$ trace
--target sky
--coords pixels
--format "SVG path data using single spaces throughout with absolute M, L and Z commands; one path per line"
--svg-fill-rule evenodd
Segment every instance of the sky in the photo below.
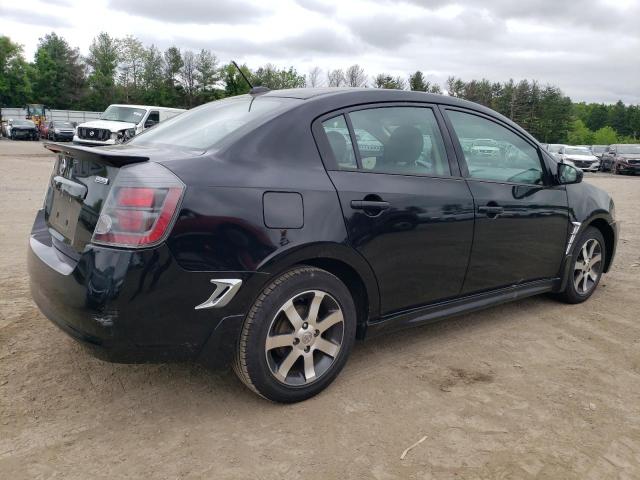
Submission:
M 357 63 L 362 66 L 370 78 L 381 71 L 405 77 L 419 68 L 432 81 L 444 86 L 446 78 L 452 75 L 467 80 L 485 78 L 494 81 L 533 79 L 559 87 L 575 101 L 640 103 L 640 0 L 411 0 L 32 0 L 26 1 L 0 0 L 0 33 L 23 45 L 26 57 L 32 60 L 39 38 L 53 30 L 86 55 L 92 37 L 102 30 L 116 37 L 135 35 L 146 45 L 154 44 L 162 49 L 175 45 L 184 50 L 210 49 L 223 63 L 233 59 L 252 68 L 269 63 L 282 67 L 294 66 L 303 75 L 317 65 L 325 72 Z

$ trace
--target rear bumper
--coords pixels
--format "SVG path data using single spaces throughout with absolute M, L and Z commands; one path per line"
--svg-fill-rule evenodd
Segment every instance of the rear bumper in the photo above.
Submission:
M 190 272 L 178 267 L 166 246 L 137 251 L 88 246 L 77 260 L 68 257 L 55 245 L 44 221 L 43 214 L 39 212 L 29 241 L 28 264 L 32 297 L 42 313 L 61 329 L 88 349 L 96 357 L 117 363 L 133 363 L 201 359 L 206 363 L 216 365 L 227 361 L 235 348 L 244 316 L 245 295 L 239 295 L 225 307 L 200 310 L 194 309 L 212 294 L 211 277 L 224 278 L 224 273 Z M 253 274 L 235 272 L 233 278 L 248 278 Z

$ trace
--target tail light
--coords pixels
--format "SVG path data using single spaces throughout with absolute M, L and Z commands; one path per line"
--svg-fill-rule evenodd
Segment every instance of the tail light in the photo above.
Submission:
M 149 162 L 121 169 L 103 207 L 92 237 L 92 243 L 125 247 L 147 247 L 155 245 L 166 239 L 175 218 L 185 188 L 183 183 L 171 172 L 157 163 Z

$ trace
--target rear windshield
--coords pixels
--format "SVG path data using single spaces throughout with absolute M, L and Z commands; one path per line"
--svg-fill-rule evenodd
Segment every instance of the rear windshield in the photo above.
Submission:
M 133 138 L 129 143 L 139 145 L 152 145 L 181 147 L 186 149 L 203 151 L 215 147 L 234 133 L 249 130 L 284 111 L 293 103 L 301 101 L 296 99 L 272 97 L 252 97 L 248 95 L 231 98 L 212 102 L 193 109 L 165 121 Z
M 54 127 L 56 127 L 61 128 L 59 127 L 66 128 L 73 128 L 72 124 L 69 122 L 63 121 L 53 122 Z

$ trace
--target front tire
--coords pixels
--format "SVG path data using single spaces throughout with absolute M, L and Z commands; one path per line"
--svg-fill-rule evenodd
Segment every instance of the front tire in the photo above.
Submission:
M 587 300 L 594 292 L 599 283 L 603 273 L 606 257 L 606 251 L 604 238 L 599 230 L 593 227 L 588 227 L 579 238 L 575 245 L 574 256 L 565 290 L 558 296 L 561 300 L 567 303 L 574 304 L 581 303 Z
M 284 273 L 264 289 L 248 313 L 244 323 L 233 367 L 236 373 L 246 386 L 263 397 L 276 402 L 291 403 L 308 399 L 324 389 L 334 380 L 345 364 L 353 346 L 356 328 L 356 311 L 354 302 L 348 289 L 338 278 L 328 272 L 317 268 L 301 266 Z

